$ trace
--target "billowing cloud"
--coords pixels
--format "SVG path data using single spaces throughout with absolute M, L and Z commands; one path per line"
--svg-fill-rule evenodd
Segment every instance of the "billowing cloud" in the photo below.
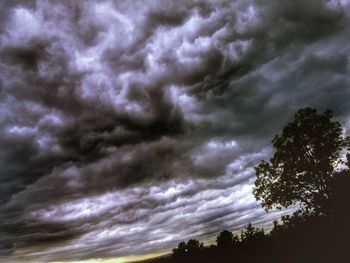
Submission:
M 250 192 L 254 181 L 254 165 L 271 154 L 270 140 L 300 107 L 311 106 L 321 110 L 332 109 L 338 119 L 348 128 L 349 102 L 349 1 L 314 0 L 306 1 L 146 1 L 34 1 L 1 1 L 0 7 L 0 256 L 6 261 L 38 260 L 43 261 L 88 259 L 150 253 L 168 250 L 181 240 L 193 237 L 208 239 L 224 228 L 237 230 L 250 221 L 260 225 L 267 225 L 281 213 L 265 214 Z

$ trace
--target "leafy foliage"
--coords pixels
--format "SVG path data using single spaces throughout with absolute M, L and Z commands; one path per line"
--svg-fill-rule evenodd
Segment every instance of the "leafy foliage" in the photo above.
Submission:
M 227 230 L 224 230 L 218 235 L 216 239 L 217 247 L 220 249 L 227 249 L 231 248 L 236 245 L 240 242 L 240 239 L 238 235 L 236 233 L 235 235 L 231 232 Z
M 327 111 L 319 115 L 315 109 L 306 108 L 298 111 L 294 120 L 286 125 L 281 135 L 277 135 L 272 142 L 276 152 L 269 162 L 263 161 L 255 168 L 257 177 L 253 192 L 257 200 L 261 201 L 266 210 L 285 207 L 294 204 L 300 205 L 300 209 L 293 214 L 282 216 L 279 222 L 275 220 L 273 228 L 267 235 L 263 229 L 257 228 L 250 223 L 243 228 L 239 236 L 226 230 L 222 231 L 216 238 L 217 246 L 204 247 L 198 240 L 193 239 L 186 242 L 180 242 L 174 252 L 170 262 L 192 263 L 201 262 L 244 262 L 277 263 L 281 262 L 292 263 L 298 262 L 303 263 L 350 262 L 349 244 L 350 240 L 350 207 L 348 203 L 350 199 L 350 153 L 347 154 L 347 161 L 341 160 L 340 155 L 344 149 L 349 150 L 349 138 L 343 138 L 341 126 L 338 122 L 331 122 L 332 112 Z
M 216 239 L 217 246 L 220 248 L 228 248 L 232 246 L 233 244 L 233 236 L 232 232 L 225 230 L 223 231 L 222 231 Z
M 189 257 L 195 258 L 198 257 L 198 256 L 200 252 L 204 247 L 203 243 L 200 242 L 196 239 L 190 239 L 187 243 L 183 241 L 178 244 L 178 247 L 173 249 L 173 254 L 175 258 L 176 259 L 180 261 L 181 261 Z
M 265 236 L 265 234 L 264 229 L 258 228 L 253 227 L 251 223 L 250 223 L 242 230 L 241 235 L 241 242 L 252 242 L 263 239 Z
M 272 142 L 276 152 L 269 162 L 263 161 L 255 168 L 257 178 L 255 183 L 255 187 L 253 192 L 257 200 L 261 200 L 263 207 L 267 210 L 278 208 L 287 207 L 294 204 L 300 205 L 301 209 L 305 211 L 317 214 L 326 214 L 329 209 L 328 202 L 331 192 L 331 187 L 336 168 L 341 161 L 340 156 L 341 151 L 348 143 L 348 138 L 342 138 L 342 131 L 340 123 L 331 121 L 332 116 L 332 112 L 328 110 L 322 114 L 318 114 L 315 109 L 307 108 L 299 110 L 296 114 L 294 121 L 287 124 L 281 135 L 276 135 Z

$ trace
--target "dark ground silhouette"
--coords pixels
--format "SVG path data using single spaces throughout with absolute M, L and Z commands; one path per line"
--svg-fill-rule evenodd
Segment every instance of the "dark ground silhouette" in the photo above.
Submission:
M 294 120 L 286 125 L 281 135 L 277 135 L 272 142 L 275 149 L 275 155 L 268 161 L 263 161 L 255 168 L 257 177 L 253 194 L 267 211 L 275 208 L 279 209 L 293 205 L 299 205 L 300 209 L 292 215 L 283 216 L 279 222 L 275 220 L 273 228 L 269 233 L 249 223 L 240 233 L 233 234 L 225 229 L 217 236 L 216 245 L 206 246 L 196 239 L 180 242 L 177 247 L 173 249 L 173 255 L 147 261 L 152 263 L 201 262 L 231 262 L 308 263 L 350 263 L 350 169 L 349 138 L 342 135 L 340 123 L 331 121 L 332 112 L 328 111 L 319 115 L 315 109 L 306 108 L 298 111 Z M 348 158 L 343 158 L 345 153 Z

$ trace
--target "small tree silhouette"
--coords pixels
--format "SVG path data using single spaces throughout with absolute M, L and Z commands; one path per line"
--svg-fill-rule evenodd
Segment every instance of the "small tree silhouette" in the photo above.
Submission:
M 204 247 L 203 243 L 200 242 L 196 239 L 191 239 L 187 242 L 186 249 L 187 247 L 187 252 L 189 253 L 193 253 L 197 252 L 203 248 Z
M 231 232 L 227 230 L 223 230 L 216 239 L 216 241 L 218 248 L 223 249 L 228 249 L 232 247 L 233 245 L 233 236 L 232 232 Z
M 251 223 L 249 223 L 241 232 L 241 242 L 248 243 L 260 240 L 265 237 L 265 234 L 264 229 L 257 228 L 253 227 Z
M 190 239 L 187 243 L 183 241 L 178 244 L 178 247 L 173 249 L 173 256 L 174 256 L 176 260 L 183 260 L 186 258 L 196 257 L 204 247 L 203 243 L 200 242 L 196 239 Z

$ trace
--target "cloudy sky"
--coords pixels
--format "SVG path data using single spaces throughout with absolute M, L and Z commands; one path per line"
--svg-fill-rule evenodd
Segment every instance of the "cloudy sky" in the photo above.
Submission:
M 271 140 L 300 107 L 312 106 L 321 111 L 330 108 L 345 128 L 350 126 L 350 20 L 350 6 L 347 0 L 309 0 L 163 1 L 65 0 L 57 1 L 43 0 L 29 1 L 5 0 L 0 2 L 0 262 L 33 262 L 74 261 L 103 258 L 109 259 L 166 252 L 180 241 L 195 237 L 205 242 L 224 229 L 238 230 L 250 221 L 259 226 L 267 226 L 279 213 L 266 214 L 255 200 L 251 192 L 254 181 L 254 165 L 272 155 Z

